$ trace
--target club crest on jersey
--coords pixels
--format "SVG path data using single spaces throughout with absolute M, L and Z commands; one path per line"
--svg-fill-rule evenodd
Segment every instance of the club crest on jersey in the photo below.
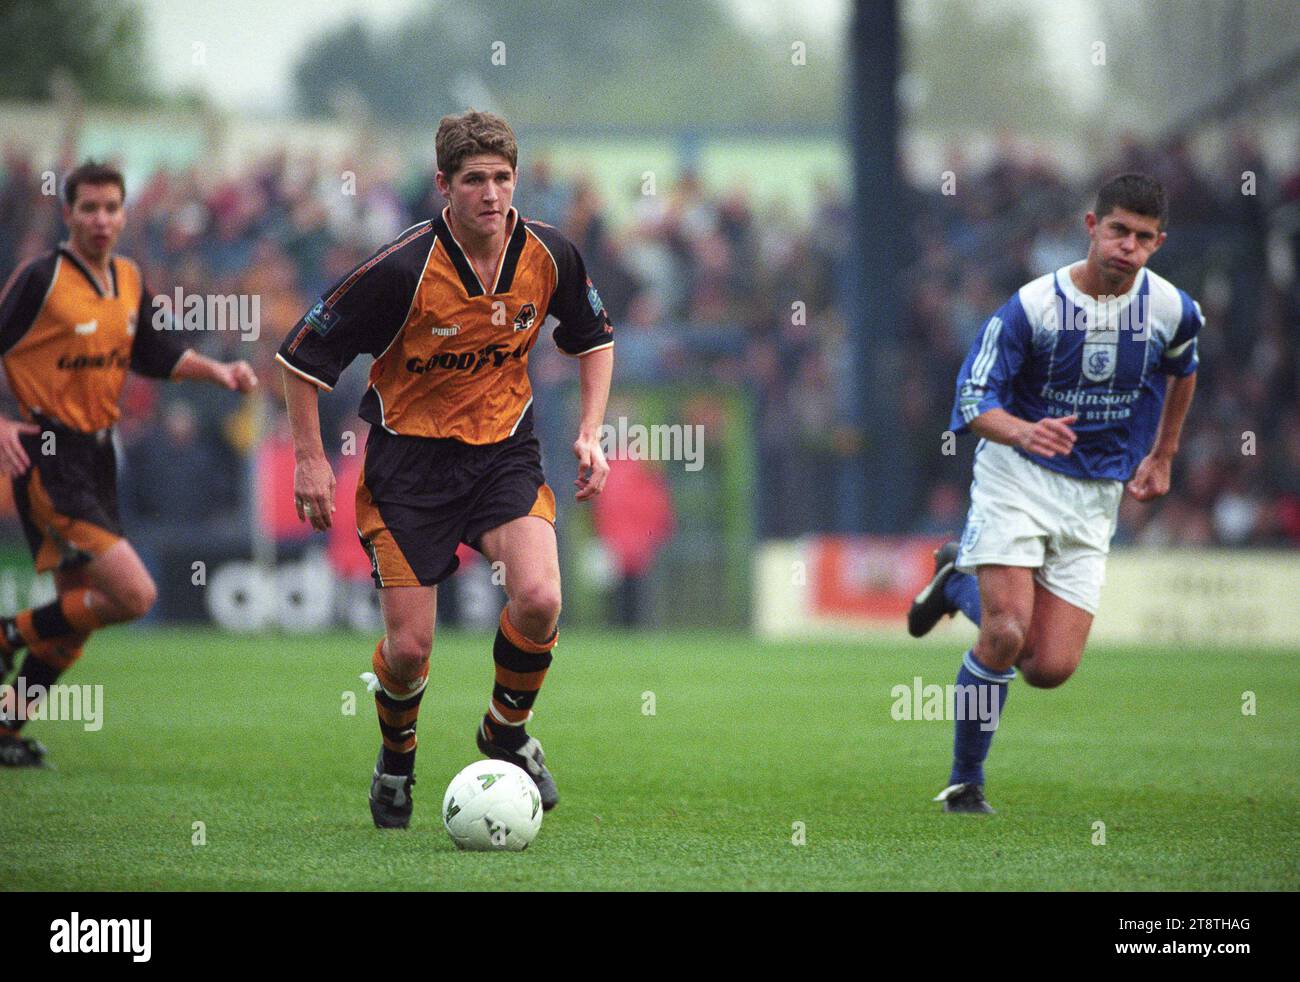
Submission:
M 1082 361 L 1083 374 L 1086 379 L 1093 382 L 1105 382 L 1114 376 L 1117 359 L 1117 345 L 1113 343 L 1103 342 L 1101 343 L 1087 343 L 1083 344 Z
M 535 305 L 531 302 L 524 305 L 514 319 L 514 331 L 518 332 L 530 330 L 534 324 L 537 313 Z
M 318 335 L 325 336 L 336 326 L 339 320 L 339 314 L 325 304 L 324 300 L 319 300 L 311 309 L 305 317 L 305 321 Z
M 586 284 L 589 303 L 595 315 L 599 316 L 604 309 L 602 301 L 595 287 L 589 277 Z

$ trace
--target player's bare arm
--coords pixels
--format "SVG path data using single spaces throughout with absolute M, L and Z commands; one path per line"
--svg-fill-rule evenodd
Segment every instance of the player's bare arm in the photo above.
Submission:
M 324 451 L 320 430 L 317 386 L 281 367 L 281 371 L 295 454 L 294 489 L 295 506 L 300 520 L 309 520 L 314 530 L 325 531 L 332 525 L 336 479 Z
M 12 478 L 22 476 L 30 467 L 30 459 L 21 444 L 20 437 L 25 434 L 30 435 L 40 433 L 40 428 L 34 424 L 18 420 L 13 420 L 0 416 L 0 476 Z M 0 390 L 8 394 L 12 392 L 3 373 L 0 373 Z
M 1152 449 L 1141 462 L 1127 486 L 1128 493 L 1138 501 L 1149 501 L 1164 495 L 1170 490 L 1172 462 L 1180 443 L 1181 431 L 1195 391 L 1196 372 L 1184 377 L 1171 377 L 1167 385 L 1166 396 Z
M 171 376 L 172 380 L 193 380 L 210 382 L 228 390 L 247 394 L 259 384 L 257 378 L 248 362 L 242 360 L 231 362 L 220 362 L 202 355 L 192 349 L 188 349 L 178 362 Z
M 0 418 L 0 472 L 6 477 L 17 477 L 25 474 L 31 465 L 29 457 L 21 444 L 20 436 L 40 434 L 40 427 L 23 421 Z
M 983 413 L 971 422 L 970 429 L 977 436 L 997 443 L 1018 447 L 1026 452 L 1047 458 L 1066 456 L 1072 452 L 1076 437 L 1071 425 L 1077 421 L 1077 415 L 1062 417 L 1046 417 L 1032 423 L 1002 409 L 994 408 Z
M 580 357 L 580 392 L 581 412 L 578 436 L 572 448 L 578 463 L 578 476 L 574 483 L 577 490 L 575 496 L 578 501 L 588 500 L 602 491 L 609 474 L 609 466 L 599 442 L 600 427 L 603 423 L 613 370 L 613 348 L 605 348 Z

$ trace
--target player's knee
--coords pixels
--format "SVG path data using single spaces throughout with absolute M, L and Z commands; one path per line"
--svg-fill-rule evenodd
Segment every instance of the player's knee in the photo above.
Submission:
M 432 636 L 414 632 L 390 632 L 387 636 L 387 642 L 385 648 L 385 660 L 390 671 L 396 676 L 403 679 L 414 678 L 422 674 L 430 655 L 432 644 Z
M 1027 684 L 1034 688 L 1051 689 L 1061 685 L 1070 678 L 1073 673 L 1073 668 L 1048 668 L 1036 665 L 1032 660 L 1023 663 L 1019 666 L 1021 675 Z
M 158 593 L 157 588 L 152 579 L 146 576 L 140 580 L 121 590 L 114 598 L 127 620 L 135 620 L 145 617 L 153 607 L 156 602 Z
M 999 661 L 1013 660 L 1021 651 L 1025 643 L 1026 631 L 1017 618 L 1011 615 L 999 614 L 985 614 L 981 624 L 980 640 Z
M 528 585 L 519 591 L 514 598 L 520 617 L 525 623 L 519 627 L 543 625 L 549 626 L 554 624 L 558 619 L 561 607 L 561 596 L 558 584 L 554 584 L 543 581 Z

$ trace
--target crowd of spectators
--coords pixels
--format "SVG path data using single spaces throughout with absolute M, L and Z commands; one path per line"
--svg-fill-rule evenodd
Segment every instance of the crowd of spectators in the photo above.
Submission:
M 618 382 L 725 382 L 751 395 L 758 455 L 755 496 L 761 538 L 832 529 L 835 477 L 858 444 L 843 426 L 852 223 L 843 188 L 821 183 L 811 215 L 799 216 L 783 202 L 755 204 L 744 187 L 710 188 L 689 172 L 651 196 L 637 189 L 620 222 L 611 221 L 605 190 L 583 177 L 560 177 L 541 158 L 524 166 L 515 200 L 523 214 L 555 224 L 577 243 L 616 325 Z M 210 354 L 251 360 L 271 396 L 259 409 L 205 387 L 130 383 L 120 430 L 125 452 L 123 507 L 153 521 L 193 522 L 192 503 L 169 489 L 201 484 L 216 516 L 248 516 L 250 483 L 241 465 L 260 434 L 283 428 L 273 357 L 278 341 L 318 295 L 383 241 L 442 207 L 427 164 L 396 175 L 356 165 L 332 170 L 281 153 L 220 178 L 201 168 L 156 170 L 129 187 L 128 220 L 119 251 L 140 261 L 153 291 L 259 297 L 260 332 L 202 332 L 192 342 Z M 1125 139 L 1106 173 L 1144 168 L 1164 181 L 1171 199 L 1170 239 L 1151 265 L 1199 299 L 1206 315 L 1198 389 L 1175 472 L 1175 494 L 1152 506 L 1125 503 L 1120 540 L 1155 545 L 1300 546 L 1300 298 L 1293 264 L 1300 249 L 1300 175 L 1272 176 L 1248 138 L 1238 138 L 1220 171 L 1204 169 L 1181 142 L 1156 148 Z M 1006 152 L 984 168 L 951 165 L 961 176 L 960 194 L 910 187 L 902 204 L 906 222 L 901 304 L 898 438 L 906 442 L 912 487 L 907 532 L 955 533 L 963 522 L 970 446 L 955 458 L 940 453 L 958 367 L 984 320 L 1022 283 L 1084 255 L 1082 220 L 1092 185 L 1071 181 L 1047 162 Z M 0 277 L 64 235 L 58 205 L 30 160 L 10 152 L 0 175 Z M 365 373 L 354 368 L 321 407 L 327 440 L 357 426 L 354 415 Z M 575 374 L 539 343 L 533 367 L 538 386 L 556 385 Z M 1245 171 L 1254 175 L 1252 193 L 1242 193 Z M 870 460 L 859 479 L 871 483 Z
M 1218 170 L 1199 167 L 1184 142 L 1149 147 L 1127 137 L 1103 174 L 1137 170 L 1153 174 L 1164 184 L 1170 201 L 1169 237 L 1149 266 L 1187 291 L 1201 303 L 1207 322 L 1201 337 L 1198 388 L 1174 468 L 1174 493 L 1151 506 L 1124 499 L 1117 542 L 1150 545 L 1300 546 L 1300 286 L 1294 265 L 1300 252 L 1300 172 L 1279 178 L 1270 174 L 1253 142 L 1237 135 Z M 904 429 L 924 470 L 918 481 L 929 493 L 928 513 L 921 520 L 930 532 L 960 524 L 968 469 L 952 478 L 953 463 L 932 453 L 934 430 L 944 427 L 957 367 L 985 319 L 1022 283 L 1082 257 L 1086 247 L 1080 216 L 1091 204 L 1093 185 L 1070 184 L 1051 168 L 1005 156 L 957 195 L 916 194 L 912 210 L 913 258 L 906 286 L 909 302 L 908 344 L 930 356 L 910 362 L 904 383 Z

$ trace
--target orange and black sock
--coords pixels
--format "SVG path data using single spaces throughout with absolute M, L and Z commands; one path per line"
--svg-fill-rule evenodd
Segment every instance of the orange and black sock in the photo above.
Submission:
M 10 617 L 0 619 L 0 649 L 10 655 L 23 647 L 70 635 L 86 635 L 104 626 L 104 622 L 90 604 L 94 593 L 90 588 L 76 588 L 64 592 L 55 600 L 41 607 L 23 610 Z
M 14 735 L 23 728 L 32 709 L 37 705 L 39 700 L 28 695 L 39 686 L 39 692 L 44 693 L 82 654 L 82 647 L 68 648 L 39 642 L 27 655 L 12 684 L 13 688 L 10 696 L 14 703 L 9 712 L 0 717 L 0 735 Z M 20 696 L 25 700 L 21 706 L 17 702 Z
M 494 645 L 495 680 L 488 712 L 483 719 L 484 733 L 492 743 L 507 750 L 516 750 L 528 740 L 525 725 L 532 715 L 531 710 L 553 658 L 553 649 L 558 639 L 558 628 L 546 643 L 533 642 L 518 631 L 509 619 L 507 609 L 503 609 Z
M 419 709 L 427 681 L 428 667 L 426 662 L 423 674 L 415 680 L 404 680 L 396 678 L 382 659 L 383 638 L 375 649 L 372 664 L 380 687 L 374 692 L 383 746 L 382 755 L 382 773 L 397 775 L 409 775 L 413 773 L 417 744 L 416 729 Z

